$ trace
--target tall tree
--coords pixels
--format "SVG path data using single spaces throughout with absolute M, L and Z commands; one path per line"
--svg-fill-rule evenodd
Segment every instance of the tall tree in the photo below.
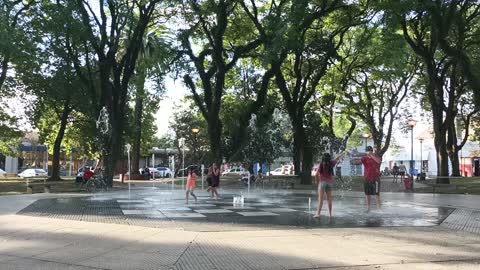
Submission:
M 403 37 L 388 28 L 379 28 L 370 23 L 370 25 L 351 31 L 346 39 L 345 45 L 341 51 L 343 59 L 338 66 L 340 80 L 339 84 L 343 94 L 342 104 L 347 113 L 361 120 L 368 128 L 379 155 L 382 156 L 388 150 L 393 132 L 393 124 L 398 120 L 398 116 L 406 96 L 411 90 L 412 81 L 418 72 L 418 62 L 415 55 L 410 52 L 406 44 L 402 41 Z
M 140 53 L 145 32 L 149 25 L 153 23 L 158 15 L 157 8 L 164 1 L 158 0 L 143 1 L 109 0 L 100 0 L 98 8 L 94 8 L 89 0 L 76 0 L 77 15 L 83 24 L 85 32 L 84 39 L 93 48 L 96 58 L 96 68 L 98 69 L 100 96 L 99 108 L 105 106 L 108 112 L 109 136 L 104 136 L 104 163 L 106 167 L 105 172 L 109 186 L 113 185 L 113 175 L 116 162 L 122 156 L 123 138 L 129 83 L 134 73 L 138 57 Z
M 17 61 L 15 68 L 17 77 L 21 79 L 27 91 L 37 97 L 33 118 L 33 122 L 39 129 L 43 139 L 54 134 L 53 147 L 52 168 L 50 180 L 60 180 L 60 154 L 62 143 L 68 123 L 72 121 L 71 113 L 82 106 L 87 108 L 89 103 L 82 99 L 86 95 L 85 90 L 81 88 L 75 73 L 71 58 L 68 54 L 65 46 L 67 37 L 73 33 L 71 28 L 64 29 L 64 24 L 68 18 L 68 8 L 55 3 L 46 1 L 38 4 L 34 12 L 30 12 L 31 16 L 28 20 L 31 22 L 32 36 L 43 37 L 30 41 L 35 44 L 37 49 L 30 51 L 30 56 Z M 45 120 L 54 120 L 54 122 L 42 121 L 42 118 L 49 118 Z M 46 126 L 41 125 L 46 122 Z
M 251 1 L 252 11 L 248 13 L 260 33 L 264 33 L 271 46 L 267 46 L 266 52 L 275 77 L 275 81 L 283 98 L 284 104 L 289 115 L 294 132 L 294 160 L 295 172 L 299 175 L 302 171 L 302 183 L 308 184 L 311 180 L 310 169 L 312 162 L 312 155 L 310 145 L 304 128 L 305 107 L 317 90 L 320 81 L 327 71 L 329 66 L 337 55 L 337 50 L 343 41 L 343 37 L 351 26 L 361 22 L 366 11 L 355 4 L 349 4 L 343 1 L 333 0 L 320 3 L 310 3 L 310 1 L 273 1 L 274 11 L 284 16 L 278 16 L 274 24 L 269 24 L 273 28 L 267 29 L 257 21 L 257 8 L 255 3 Z
M 22 57 L 25 53 L 25 46 L 29 44 L 26 33 L 27 23 L 24 16 L 28 9 L 36 2 L 32 0 L 27 1 L 17 0 L 13 1 L 5 0 L 0 0 L 0 36 L 2 37 L 0 41 L 0 90 L 2 89 L 7 78 L 7 73 L 12 61 L 15 62 L 17 57 Z
M 163 86 L 163 79 L 168 69 L 169 59 L 171 55 L 169 49 L 170 45 L 168 41 L 163 38 L 164 31 L 158 26 L 157 29 L 148 31 L 144 36 L 142 43 L 143 45 L 138 60 L 137 68 L 132 83 L 134 91 L 134 98 L 135 102 L 134 111 L 133 137 L 132 152 L 132 171 L 136 173 L 139 172 L 139 164 L 141 153 L 142 132 L 144 127 L 144 121 L 146 117 L 144 108 L 147 106 L 158 105 L 157 98 L 161 96 L 165 90 Z M 149 81 L 153 82 L 153 89 L 145 89 L 145 83 Z
M 448 174 L 448 155 L 447 142 L 449 129 L 455 124 L 455 120 L 459 98 L 465 93 L 465 88 L 457 86 L 462 85 L 454 82 L 458 80 L 459 63 L 456 58 L 451 57 L 442 50 L 440 44 L 441 30 L 436 26 L 433 14 L 430 9 L 432 3 L 429 1 L 411 2 L 407 2 L 401 3 L 393 3 L 391 9 L 399 20 L 405 40 L 422 61 L 426 78 L 426 82 L 425 93 L 430 104 L 432 112 L 434 136 L 434 143 L 437 153 L 437 160 L 438 182 L 445 183 L 449 183 Z M 458 31 L 456 35 L 451 37 L 457 46 L 466 51 L 472 43 L 467 41 L 466 36 L 462 36 L 462 31 Z M 451 17 L 446 19 L 451 21 Z
M 479 54 L 480 47 L 478 45 L 480 41 L 479 35 L 480 31 L 480 3 L 474 0 L 432 1 L 424 1 L 426 8 L 432 16 L 432 29 L 437 37 L 439 46 L 445 54 L 454 59 L 458 63 L 458 67 L 462 72 L 466 78 L 470 88 L 474 90 L 473 95 L 476 107 L 480 107 L 480 69 L 478 68 Z M 472 42 L 475 46 L 465 45 Z
M 186 68 L 190 71 L 195 71 L 198 77 L 194 77 L 188 73 L 184 76 L 185 83 L 192 93 L 195 103 L 208 124 L 208 132 L 213 159 L 218 163 L 222 161 L 221 138 L 223 125 L 219 116 L 222 103 L 222 98 L 225 92 L 225 83 L 227 74 L 236 66 L 238 60 L 245 57 L 254 50 L 260 47 L 263 36 L 256 34 L 251 24 L 242 15 L 242 9 L 235 0 L 221 0 L 219 1 L 186 1 L 183 11 L 183 20 L 187 22 L 188 28 L 180 31 L 179 37 L 182 48 L 181 52 L 191 65 Z M 271 72 L 267 70 L 263 76 L 262 88 L 265 93 L 268 87 L 268 82 L 272 76 Z M 255 105 L 252 106 L 253 110 L 258 109 L 264 94 L 259 94 Z M 248 126 L 249 113 L 240 123 Z M 198 78 L 200 82 L 200 86 L 194 82 Z M 196 43 L 195 49 L 192 43 Z

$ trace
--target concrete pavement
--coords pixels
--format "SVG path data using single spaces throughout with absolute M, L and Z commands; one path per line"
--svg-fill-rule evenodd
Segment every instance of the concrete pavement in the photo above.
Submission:
M 198 231 L 172 226 L 156 228 L 141 226 L 90 222 L 35 216 L 16 215 L 17 212 L 39 199 L 62 198 L 82 195 L 28 195 L 0 197 L 0 269 L 280 269 L 480 269 L 480 233 L 464 227 L 478 228 L 479 219 L 480 197 L 460 195 L 402 194 L 385 193 L 382 197 L 385 202 L 408 202 L 426 206 L 450 206 L 456 209 L 438 226 L 414 226 L 358 228 L 308 228 L 270 229 L 268 223 L 262 230 L 218 231 Z M 189 221 L 191 227 L 202 226 L 201 222 Z M 349 193 L 349 196 L 362 196 L 358 193 Z M 462 228 L 459 221 L 466 222 Z M 119 192 L 114 196 L 126 194 Z

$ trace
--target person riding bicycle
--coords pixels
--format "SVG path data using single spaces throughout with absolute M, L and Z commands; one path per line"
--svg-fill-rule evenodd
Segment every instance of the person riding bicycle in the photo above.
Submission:
M 85 167 L 83 177 L 83 182 L 84 184 L 88 181 L 93 177 L 94 173 L 89 167 Z

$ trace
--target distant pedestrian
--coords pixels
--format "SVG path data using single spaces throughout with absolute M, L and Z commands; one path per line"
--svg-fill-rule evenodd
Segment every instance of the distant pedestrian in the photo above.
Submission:
M 186 189 L 187 187 L 186 196 L 186 202 L 188 205 L 189 199 L 189 194 L 192 195 L 193 198 L 194 196 L 195 202 L 197 202 L 197 198 L 193 192 L 195 188 L 196 184 L 196 180 L 197 176 L 194 170 L 190 168 L 188 169 L 187 182 Z
M 371 211 L 370 210 L 371 199 L 371 195 L 375 195 L 376 199 L 377 209 L 381 208 L 380 207 L 380 174 L 381 176 L 380 170 L 381 158 L 373 150 L 372 146 L 367 146 L 366 150 L 367 154 L 361 158 L 361 161 L 364 166 L 364 191 L 366 196 L 367 204 L 367 212 Z
M 396 183 L 398 180 L 399 168 L 395 162 L 394 165 L 392 169 L 393 179 L 393 183 Z
M 219 186 L 220 182 L 220 170 L 216 163 L 213 163 L 212 174 L 212 184 L 211 188 L 212 196 L 214 199 L 219 199 L 219 195 L 217 190 Z
M 206 177 L 206 180 L 208 184 L 208 188 L 205 190 L 208 192 L 210 192 L 212 188 L 213 171 L 213 166 L 209 166 Z M 213 192 L 212 195 L 213 197 Z
M 406 167 L 403 163 L 403 161 L 400 161 L 399 169 L 399 173 L 401 182 L 402 184 L 405 179 L 406 169 Z
M 318 166 L 317 173 L 316 171 L 315 178 L 318 185 L 318 205 L 317 210 L 314 216 L 316 218 L 320 217 L 320 215 L 323 204 L 324 193 L 326 194 L 327 198 L 329 214 L 329 218 L 332 218 L 332 199 L 333 201 L 332 192 L 334 183 L 334 179 L 333 174 L 335 165 L 337 164 L 340 159 L 346 152 L 343 152 L 332 161 L 331 157 L 329 153 L 324 153 L 321 162 Z
M 405 176 L 404 185 L 406 191 L 411 191 L 411 184 L 413 180 L 413 177 L 411 176 L 407 173 Z
M 83 184 L 87 183 L 91 178 L 92 180 L 92 178 L 94 174 L 94 173 L 91 169 L 90 171 L 90 167 L 85 167 L 84 169 L 83 180 Z

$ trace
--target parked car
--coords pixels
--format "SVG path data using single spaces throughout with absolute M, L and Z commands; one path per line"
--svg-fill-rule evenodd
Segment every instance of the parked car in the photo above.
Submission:
M 232 168 L 227 171 L 222 172 L 222 176 L 240 176 L 247 173 L 247 170 L 245 168 L 241 167 L 236 167 Z
M 48 176 L 47 172 L 43 169 L 27 169 L 18 174 L 18 176 L 23 178 L 38 177 L 46 177 Z
M 155 176 L 166 178 L 170 178 L 173 174 L 171 170 L 169 168 L 165 167 L 157 167 Z
M 0 177 L 4 177 L 6 174 L 6 172 L 4 170 L 0 169 Z
M 284 175 L 283 170 L 281 167 L 279 168 L 277 168 L 272 171 L 266 173 L 267 176 L 278 175 Z
M 188 169 L 192 169 L 198 174 L 196 175 L 200 175 L 201 171 L 201 165 L 190 165 L 183 169 L 179 169 L 176 174 L 176 177 L 182 177 L 186 176 Z M 208 168 L 206 165 L 204 168 L 203 174 L 206 175 L 208 172 Z

